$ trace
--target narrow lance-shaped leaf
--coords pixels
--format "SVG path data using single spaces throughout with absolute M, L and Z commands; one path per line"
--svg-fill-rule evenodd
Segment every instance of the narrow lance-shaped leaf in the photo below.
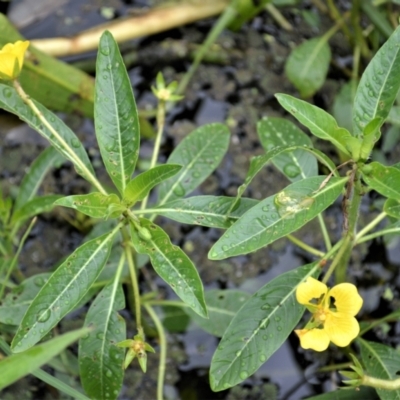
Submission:
M 105 234 L 84 244 L 77 249 L 61 264 L 44 285 L 29 307 L 13 340 L 11 347 L 14 352 L 21 352 L 31 347 L 47 334 L 68 312 L 72 311 L 94 282 L 100 273 L 108 258 L 116 228 L 113 231 Z
M 365 165 L 362 171 L 363 173 L 363 180 L 367 183 L 369 187 L 375 190 L 382 195 L 393 199 L 400 200 L 400 170 L 394 167 L 385 166 L 377 162 L 372 162 L 372 163 Z
M 64 162 L 65 158 L 60 155 L 53 147 L 49 146 L 37 157 L 29 168 L 28 173 L 24 177 L 19 187 L 18 194 L 15 203 L 15 210 L 20 208 L 35 196 L 39 187 L 42 182 L 44 177 L 51 167 L 58 163 Z
M 146 219 L 140 218 L 141 231 L 139 233 L 136 228 L 131 225 L 131 232 L 132 242 L 137 252 L 149 255 L 152 266 L 159 276 L 174 290 L 176 294 L 196 312 L 203 317 L 207 317 L 207 313 L 202 282 L 196 269 L 189 257 L 183 252 L 181 248 L 172 244 L 168 235 L 158 226 Z
M 81 337 L 88 333 L 89 329 L 84 327 L 83 329 L 72 331 L 59 336 L 51 340 L 31 348 L 22 353 L 12 355 L 0 361 L 0 390 L 10 385 L 14 382 L 26 375 L 34 371 L 42 365 L 45 364 L 67 347 Z
M 386 200 L 383 209 L 383 211 L 390 216 L 396 218 L 396 219 L 400 219 L 400 201 L 398 201 L 390 198 Z
M 205 292 L 205 297 L 209 318 L 205 318 L 201 317 L 190 309 L 188 308 L 183 308 L 184 311 L 192 318 L 194 322 L 207 332 L 218 337 L 222 337 L 226 329 L 237 312 L 243 304 L 250 297 L 249 293 L 233 289 L 231 290 L 209 290 Z
M 323 153 L 316 149 L 304 146 L 288 146 L 286 147 L 281 147 L 275 148 L 268 152 L 267 154 L 258 156 L 252 157 L 250 161 L 250 166 L 246 177 L 244 182 L 238 189 L 238 193 L 236 197 L 235 201 L 232 206 L 234 210 L 242 195 L 255 177 L 260 171 L 276 157 L 279 157 L 297 150 L 314 155 L 316 158 L 330 169 L 335 176 L 339 174 L 336 172 L 334 163 Z
M 23 317 L 32 301 L 49 277 L 51 273 L 41 273 L 25 279 L 22 283 L 11 290 L 2 301 L 0 308 L 0 323 L 10 325 L 18 326 L 21 322 Z
M 400 72 L 400 27 L 397 27 L 387 41 L 378 51 L 368 65 L 362 76 L 358 86 L 354 102 L 353 117 L 353 133 L 357 136 L 361 136 L 364 128 L 373 118 L 380 117 L 384 121 L 388 115 L 393 104 L 400 87 L 400 80 L 398 79 Z
M 38 118 L 28 106 L 23 101 L 17 93 L 15 89 L 4 84 L 0 84 L 0 107 L 16 115 L 30 126 L 53 145 L 63 156 L 73 163 L 76 170 L 82 177 L 89 181 L 93 181 L 94 171 L 87 154 L 81 142 L 72 130 L 58 117 L 39 103 L 32 99 L 36 106 L 47 121 L 59 135 L 58 139 Z M 79 159 L 82 165 L 79 165 Z
M 334 391 L 306 398 L 305 400 L 367 400 L 365 399 L 372 400 L 378 400 L 376 392 L 373 388 L 364 386 L 354 388 L 346 387 L 345 390 L 340 388 Z
M 299 91 L 302 98 L 307 98 L 316 93 L 315 92 L 321 88 L 325 81 L 329 66 L 331 57 L 331 53 L 329 45 L 327 42 L 327 36 L 313 38 L 305 41 L 293 50 L 287 59 L 285 66 L 285 72 L 288 78 Z
M 110 32 L 106 31 L 101 36 L 97 58 L 96 67 L 95 95 L 94 114 L 96 135 L 104 163 L 110 177 L 122 195 L 135 168 L 139 152 L 140 139 L 138 115 L 130 81 L 116 42 Z
M 130 207 L 137 201 L 141 201 L 147 196 L 151 189 L 162 182 L 178 173 L 182 167 L 180 165 L 168 164 L 157 166 L 149 170 L 142 173 L 134 178 L 127 184 L 123 197 L 123 201 Z
M 261 288 L 247 301 L 243 305 L 232 320 L 222 338 L 212 359 L 210 373 L 210 380 L 211 388 L 215 391 L 220 391 L 238 384 L 254 373 L 283 343 L 296 326 L 306 308 L 296 301 L 295 293 L 298 285 L 309 276 L 317 277 L 320 270 L 317 263 L 313 263 L 295 269 L 279 276 Z
M 304 179 L 288 186 L 282 191 L 261 201 L 247 212 L 233 225 L 223 235 L 210 250 L 209 259 L 217 260 L 249 253 L 267 245 L 288 234 L 297 230 L 315 217 L 333 203 L 340 194 L 348 178 L 339 178 L 333 177 L 324 187 L 320 188 L 326 177 L 318 176 Z
M 26 203 L 17 210 L 12 216 L 12 223 L 17 224 L 22 222 L 38 214 L 51 211 L 54 206 L 54 202 L 59 199 L 60 199 L 61 195 L 49 195 L 45 196 L 42 196 L 34 198 Z
M 394 349 L 388 346 L 378 343 L 358 339 L 361 350 L 361 357 L 365 366 L 368 375 L 379 379 L 392 380 L 398 378 L 398 374 L 400 362 L 400 354 Z M 389 390 L 377 389 L 377 391 L 381 400 L 400 400 L 400 389 L 394 390 Z
M 310 137 L 300 130 L 297 126 L 287 119 L 282 118 L 266 117 L 259 121 L 257 125 L 257 132 L 263 147 L 268 152 L 278 147 L 301 146 L 313 147 Z M 318 167 L 316 159 L 300 149 L 287 153 L 286 152 L 274 157 L 272 160 L 273 164 L 292 182 L 303 179 L 310 176 L 314 176 L 318 174 Z
M 212 123 L 196 129 L 192 132 L 184 139 L 180 143 L 174 150 L 168 159 L 168 163 L 181 165 L 183 166 L 179 173 L 161 184 L 159 190 L 159 198 L 158 205 L 162 205 L 169 201 L 185 196 L 198 187 L 215 169 L 219 164 L 227 151 L 229 143 L 230 132 L 225 125 L 218 123 Z
M 114 281 L 103 288 L 92 304 L 86 316 L 85 325 L 93 328 L 91 332 L 81 338 L 79 342 L 79 364 L 81 381 L 86 393 L 93 399 L 103 399 L 108 398 L 111 400 L 117 398 L 121 388 L 124 374 L 124 370 L 121 366 L 124 358 L 124 349 L 116 346 L 116 343 L 126 339 L 126 329 L 124 319 L 118 314 L 118 310 L 125 308 L 124 294 L 117 278 Z
M 336 120 L 329 114 L 323 110 L 306 102 L 284 94 L 276 94 L 277 101 L 300 122 L 305 126 L 316 136 L 322 139 L 330 141 L 335 147 L 345 154 L 350 155 L 349 149 L 347 147 L 348 140 L 352 137 L 350 133 L 346 129 L 338 127 Z
M 107 195 L 97 192 L 84 195 L 74 195 L 60 198 L 53 204 L 56 205 L 72 208 L 77 210 L 80 212 L 93 218 L 105 218 L 109 216 L 110 206 L 114 204 L 120 205 L 120 200 L 118 196 L 114 193 Z M 112 217 L 118 217 L 120 214 L 120 212 L 110 216 Z
M 178 199 L 167 203 L 154 209 L 144 210 L 144 212 L 153 213 L 158 215 L 162 215 L 166 217 L 182 223 L 225 229 L 229 228 L 241 216 L 252 207 L 258 204 L 258 200 L 246 198 L 242 198 L 232 212 L 228 212 L 233 208 L 234 198 L 221 196 L 210 196 L 196 196 L 183 199 Z
M 358 81 L 354 80 L 350 80 L 350 81 L 342 85 L 339 91 L 335 96 L 332 108 L 332 114 L 339 126 L 346 128 L 351 133 L 353 129 L 352 125 L 353 111 L 353 105 L 356 91 L 358 83 Z

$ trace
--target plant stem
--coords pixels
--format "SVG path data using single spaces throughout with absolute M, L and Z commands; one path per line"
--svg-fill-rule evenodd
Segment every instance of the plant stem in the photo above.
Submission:
M 360 337 L 373 328 L 385 322 L 391 322 L 398 321 L 400 316 L 400 309 L 389 314 L 384 317 L 377 320 L 372 321 L 369 325 L 360 330 L 359 334 L 359 338 Z
M 342 17 L 336 6 L 334 1 L 332 0 L 328 0 L 327 3 L 329 10 L 330 15 L 333 20 L 337 23 L 341 21 Z M 340 28 L 342 28 L 344 34 L 347 38 L 350 43 L 352 43 L 353 39 L 349 29 L 346 25 L 344 25 Z
M 373 220 L 368 224 L 361 230 L 359 231 L 355 237 L 355 242 L 356 244 L 360 243 L 360 239 L 368 232 L 371 230 L 383 220 L 387 215 L 385 212 L 382 212 Z
M 63 148 L 65 152 L 69 155 L 70 159 L 84 174 L 92 185 L 103 194 L 108 194 L 96 178 L 75 153 L 57 131 L 53 127 L 47 120 L 42 113 L 37 107 L 35 103 L 31 99 L 25 92 L 20 84 L 18 80 L 14 80 L 13 83 L 14 87 L 19 95 L 25 103 L 30 108 L 43 124 L 54 136 Z
M 189 82 L 192 78 L 208 49 L 213 44 L 220 34 L 232 21 L 236 17 L 237 13 L 236 9 L 229 5 L 225 9 L 223 13 L 219 18 L 209 33 L 206 39 L 203 43 L 201 47 L 197 52 L 194 60 L 189 69 L 185 74 L 180 82 L 176 92 L 178 94 L 183 94 Z
M 367 386 L 373 387 L 377 389 L 395 390 L 400 389 L 400 378 L 399 378 L 392 380 L 386 380 L 373 377 L 366 375 L 365 374 L 362 378 L 362 385 Z
M 350 14 L 351 13 L 347 12 L 342 15 L 344 16 L 339 16 L 339 17 L 336 21 L 335 25 L 328 30 L 321 38 L 321 42 L 322 41 L 328 42 L 331 37 L 342 27 L 343 27 L 343 30 L 348 28 L 344 24 L 347 18 L 348 18 Z
M 151 169 L 156 165 L 158 157 L 161 144 L 161 141 L 164 129 L 166 109 L 166 105 L 164 100 L 159 100 L 158 104 L 157 113 L 157 125 L 158 129 L 154 145 L 152 157 L 149 169 Z M 145 209 L 148 201 L 149 193 L 142 201 L 140 209 L 143 210 Z
M 162 324 L 158 316 L 152 307 L 147 303 L 145 303 L 144 306 L 149 315 L 153 321 L 156 327 L 159 338 L 160 348 L 160 355 L 158 376 L 157 383 L 157 400 L 163 400 L 163 389 L 164 385 L 165 371 L 167 351 L 167 344 L 165 332 Z
M 321 230 L 324 240 L 327 251 L 329 251 L 332 247 L 332 246 L 327 229 L 325 223 L 325 222 L 323 219 L 322 214 L 318 214 L 318 218 Z
M 141 335 L 143 331 L 141 319 L 141 304 L 140 293 L 138 284 L 138 280 L 135 266 L 132 254 L 132 250 L 129 244 L 130 240 L 129 232 L 128 234 L 126 227 L 123 227 L 122 231 L 124 246 L 124 250 L 126 258 L 128 263 L 128 267 L 130 272 L 132 286 L 134 297 L 135 317 L 137 330 Z
M 349 246 L 350 241 L 351 241 L 349 236 L 346 236 L 339 251 L 336 255 L 324 277 L 322 281 L 323 283 L 327 283 L 330 277 L 335 270 L 336 268 L 342 260 Z M 338 283 L 340 282 L 335 282 Z
M 173 306 L 182 308 L 186 308 L 190 306 L 189 305 L 180 301 L 168 300 L 149 300 L 145 303 L 154 306 L 154 305 L 169 306 Z
M 265 7 L 266 10 L 271 16 L 284 30 L 291 31 L 293 30 L 293 28 L 289 21 L 285 18 L 279 10 L 279 9 L 275 7 L 272 3 L 268 3 Z
M 346 368 L 350 367 L 352 364 L 352 362 L 346 362 L 337 364 L 331 365 L 329 365 L 324 367 L 318 368 L 316 372 L 321 373 L 326 372 L 337 371 Z
M 294 236 L 290 234 L 286 236 L 289 240 L 300 248 L 318 257 L 324 257 L 325 253 L 318 250 L 308 245 L 299 239 Z
M 370 57 L 370 52 L 364 37 L 361 26 L 360 17 L 360 10 L 361 4 L 360 0 L 352 0 L 351 17 L 351 23 L 353 27 L 354 33 L 354 43 L 360 49 L 361 53 L 364 57 Z
M 352 197 L 349 201 L 348 210 L 348 228 L 344 235 L 345 235 L 342 249 L 337 254 L 332 264 L 336 263 L 335 267 L 338 266 L 335 272 L 335 283 L 337 284 L 345 281 L 347 268 L 351 255 L 352 248 L 354 247 L 355 241 L 355 234 L 359 209 L 362 197 L 362 187 L 360 179 L 360 173 L 357 171 L 358 167 L 355 163 L 353 166 L 354 172 L 352 180 L 348 182 L 348 186 L 354 184 L 352 191 Z
M 6 283 L 9 279 L 10 275 L 16 264 L 19 256 L 22 250 L 24 244 L 35 223 L 36 223 L 37 217 L 34 217 L 28 227 L 19 243 L 19 245 L 17 251 L 12 259 L 8 268 L 8 270 L 4 279 L 4 282 L 1 286 L 0 291 L 0 300 L 1 300 L 3 296 Z

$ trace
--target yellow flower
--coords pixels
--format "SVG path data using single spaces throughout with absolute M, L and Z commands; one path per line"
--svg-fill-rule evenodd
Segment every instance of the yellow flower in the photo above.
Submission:
M 30 41 L 18 41 L 15 43 L 9 43 L 4 46 L 0 51 L 0 79 L 12 80 L 18 77 L 22 69 L 24 58 L 25 53 L 29 45 Z
M 340 347 L 344 347 L 357 337 L 360 329 L 357 321 L 354 317 L 362 307 L 363 301 L 356 288 L 353 284 L 347 283 L 342 283 L 335 286 L 329 290 L 325 284 L 309 276 L 305 281 L 300 284 L 297 289 L 296 294 L 297 301 L 301 304 L 306 306 L 313 315 L 311 320 L 304 329 L 294 331 L 300 339 L 300 345 L 305 349 L 312 349 L 316 351 L 323 351 L 327 349 L 330 341 Z

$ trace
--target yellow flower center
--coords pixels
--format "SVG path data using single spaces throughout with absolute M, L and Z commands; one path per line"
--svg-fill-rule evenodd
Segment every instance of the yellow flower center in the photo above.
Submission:
M 315 321 L 320 324 L 324 324 L 324 323 L 326 319 L 326 315 L 329 310 L 322 306 L 320 306 L 313 316 L 314 316 Z

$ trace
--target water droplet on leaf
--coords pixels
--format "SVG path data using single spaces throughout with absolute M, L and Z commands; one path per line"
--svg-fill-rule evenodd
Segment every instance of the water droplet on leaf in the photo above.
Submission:
M 43 309 L 39 311 L 37 315 L 37 322 L 43 323 L 47 321 L 50 317 L 51 313 L 50 309 Z
M 12 94 L 11 89 L 9 88 L 4 88 L 3 91 L 3 93 L 6 98 L 10 98 Z
M 79 148 L 81 145 L 80 141 L 76 138 L 75 138 L 71 140 L 71 146 L 75 148 Z
M 240 374 L 240 379 L 244 380 L 245 379 L 248 377 L 248 372 L 246 371 L 241 371 Z
M 34 279 L 34 283 L 37 287 L 41 287 L 43 286 L 45 281 L 44 280 L 42 277 L 37 277 Z
M 290 178 L 294 178 L 298 176 L 301 172 L 301 171 L 298 166 L 297 166 L 294 164 L 287 164 L 283 169 L 284 174 Z
M 173 193 L 177 196 L 182 197 L 180 196 L 184 196 L 185 192 L 184 188 L 180 183 L 173 189 Z

